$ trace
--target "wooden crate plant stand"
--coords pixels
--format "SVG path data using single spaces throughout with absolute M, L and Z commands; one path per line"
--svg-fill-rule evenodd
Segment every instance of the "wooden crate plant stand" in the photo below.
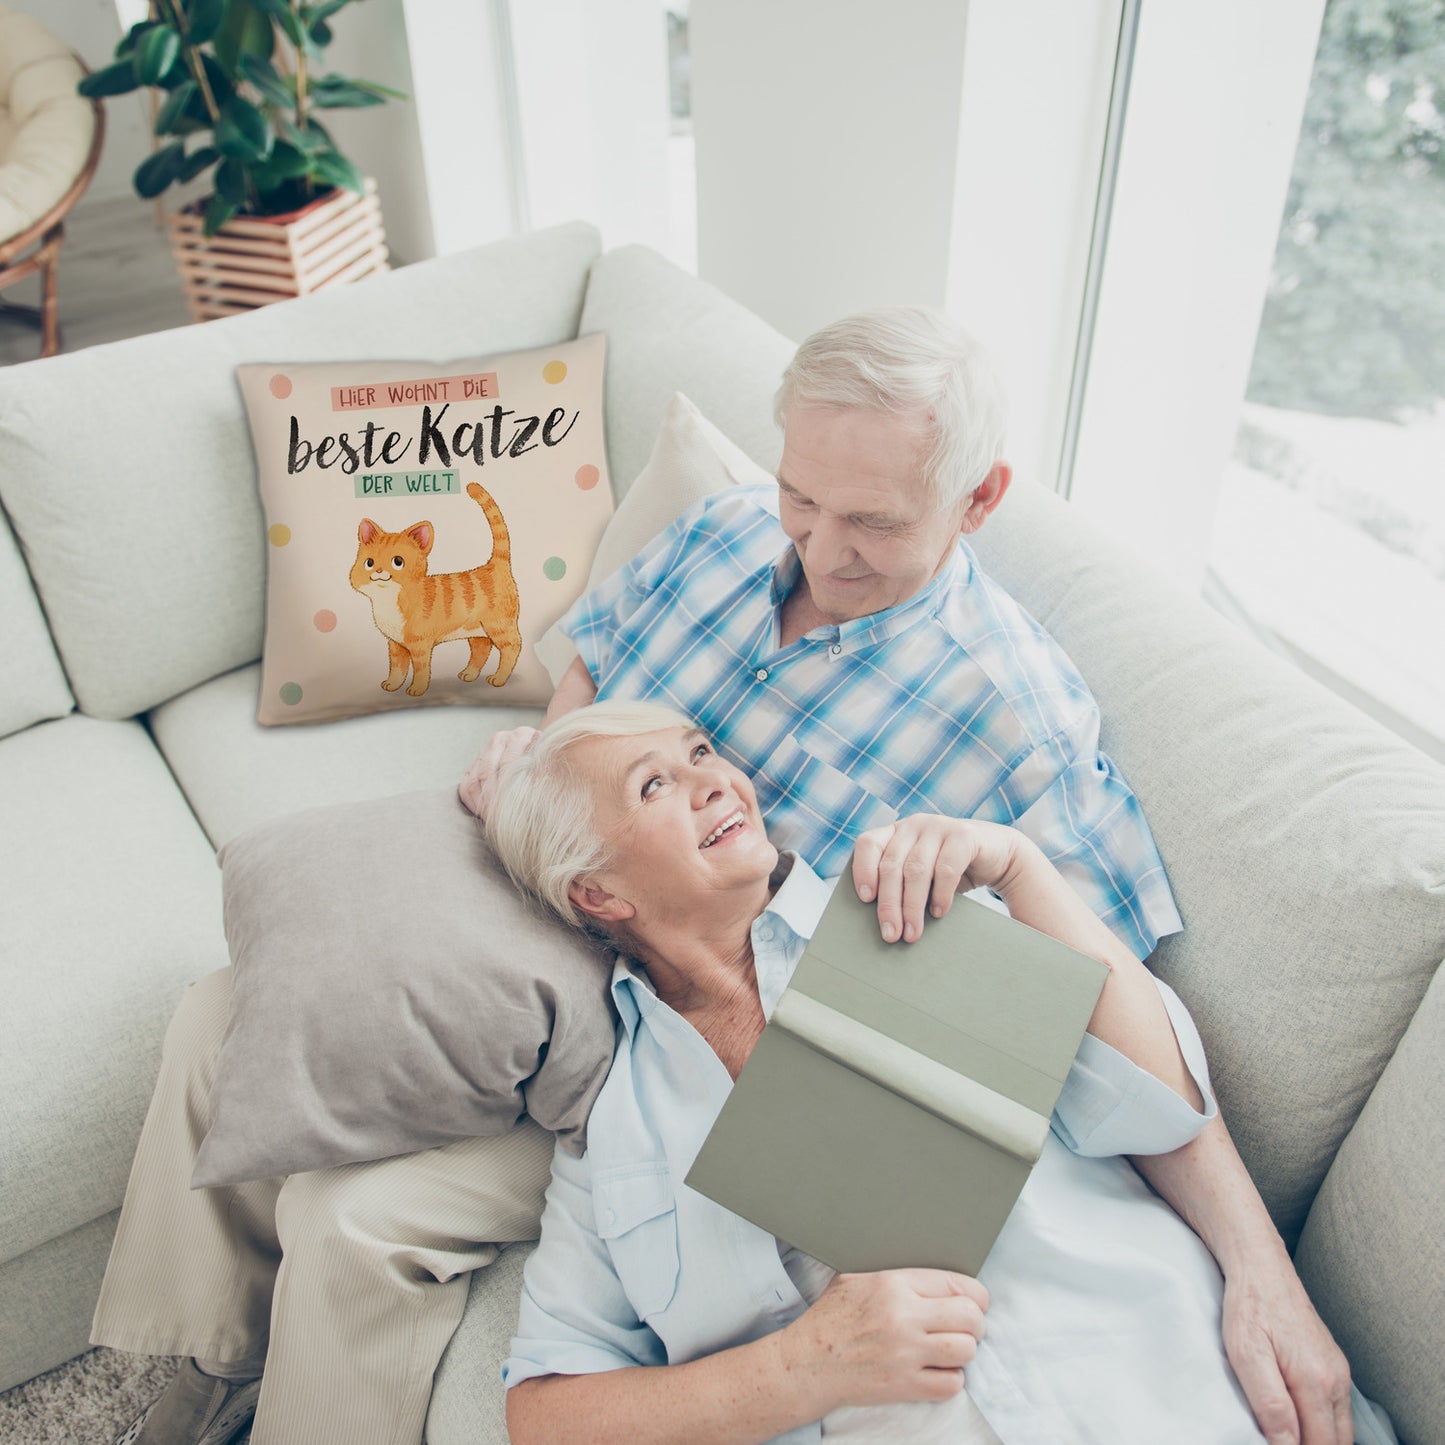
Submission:
M 210 237 L 205 236 L 200 212 L 187 210 L 167 216 L 167 224 L 187 303 L 194 322 L 230 315 L 349 282 L 390 268 L 375 180 L 367 180 L 364 196 L 348 190 L 335 190 L 293 213 L 271 217 L 235 217 Z

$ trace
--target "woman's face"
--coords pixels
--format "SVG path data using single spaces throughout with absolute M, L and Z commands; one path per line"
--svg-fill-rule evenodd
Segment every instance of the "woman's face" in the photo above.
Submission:
M 677 728 L 635 736 L 589 738 L 568 750 L 572 765 L 593 790 L 596 827 L 608 844 L 614 861 L 590 882 L 627 905 L 620 917 L 635 917 L 641 922 L 676 917 L 736 897 L 743 908 L 752 906 L 759 883 L 765 886 L 779 855 L 767 839 L 752 783 L 744 773 L 717 755 L 702 730 Z

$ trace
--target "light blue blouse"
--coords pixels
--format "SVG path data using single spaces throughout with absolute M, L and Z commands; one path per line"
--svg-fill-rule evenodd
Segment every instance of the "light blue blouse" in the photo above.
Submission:
M 1086 1037 L 1063 1089 L 1043 1155 L 980 1276 L 992 1294 L 988 1334 L 967 1374 L 968 1393 L 1006 1444 L 1069 1441 L 1151 1445 L 1161 1439 L 1223 1445 L 1262 1439 L 1224 1356 L 1220 1332 L 1222 1281 L 1209 1251 L 1119 1155 L 1166 1153 L 1192 1140 L 1216 1112 L 1200 1039 L 1182 1002 L 1159 983 L 1183 1056 L 1208 1106 L 1204 1114 L 1092 1034 Z M 518 1330 L 502 1375 L 508 1388 L 531 1377 L 683 1362 L 766 1336 L 788 1324 L 808 1307 L 783 1264 L 775 1238 L 682 1184 L 732 1085 L 726 1069 L 697 1030 L 658 998 L 640 972 L 619 961 L 611 983 L 620 1018 L 615 1063 L 593 1110 L 583 1159 L 556 1151 L 539 1247 L 528 1262 Z M 763 1011 L 771 1014 L 833 890 L 797 858 L 751 934 Z M 815 1422 L 777 1438 L 790 1444 L 826 1438 Z

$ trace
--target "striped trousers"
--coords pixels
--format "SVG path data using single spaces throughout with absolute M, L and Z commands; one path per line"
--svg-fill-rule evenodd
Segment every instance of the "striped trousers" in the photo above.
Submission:
M 492 1262 L 503 1243 L 536 1238 L 552 1153 L 552 1136 L 527 1120 L 505 1136 L 472 1140 L 408 1156 L 230 1187 L 191 1191 L 190 1176 L 207 1125 L 209 1092 L 228 1016 L 231 970 L 225 968 L 190 987 L 166 1035 L 160 1073 L 136 1155 L 92 1328 L 92 1343 L 137 1353 L 186 1355 L 217 1362 L 266 1361 L 252 1445 L 417 1445 L 421 1441 L 434 1370 L 464 1310 L 469 1272 Z

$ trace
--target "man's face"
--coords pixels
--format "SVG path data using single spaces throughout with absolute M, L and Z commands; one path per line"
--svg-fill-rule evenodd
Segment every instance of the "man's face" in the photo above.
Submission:
M 794 407 L 787 416 L 783 455 L 778 471 L 781 524 L 797 550 L 812 602 L 827 619 L 839 623 L 886 610 L 918 594 L 944 568 L 972 510 L 968 496 L 942 511 L 934 508 L 921 475 L 926 449 L 919 420 L 874 410 Z

